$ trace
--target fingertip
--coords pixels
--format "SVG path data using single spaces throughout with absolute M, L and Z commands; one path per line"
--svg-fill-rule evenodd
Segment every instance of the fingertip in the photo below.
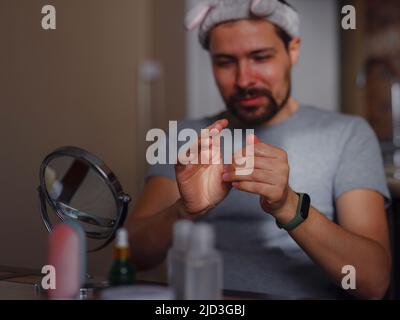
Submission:
M 219 131 L 220 132 L 226 128 L 228 127 L 229 121 L 226 119 L 223 119 L 216 121 L 214 124 L 209 127 L 210 130 L 214 129 Z
M 254 144 L 254 145 L 259 143 L 262 141 L 254 134 L 250 134 L 252 135 L 248 135 L 247 138 L 247 143 L 250 144 Z
M 226 119 L 222 119 L 218 121 L 218 126 L 220 131 L 221 131 L 226 128 L 227 128 L 227 127 L 229 123 L 230 122 Z
M 247 140 L 247 144 L 251 144 L 249 145 L 255 144 L 255 138 L 256 138 L 254 134 L 250 134 L 252 135 L 248 135 L 246 139 Z

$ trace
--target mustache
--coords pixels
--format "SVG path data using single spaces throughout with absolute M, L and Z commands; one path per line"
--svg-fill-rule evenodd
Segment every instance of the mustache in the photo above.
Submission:
M 259 97 L 263 96 L 268 98 L 274 102 L 274 98 L 271 91 L 267 89 L 263 88 L 247 88 L 245 89 L 240 89 L 229 99 L 231 103 L 235 103 L 240 101 L 244 99 L 250 99 Z

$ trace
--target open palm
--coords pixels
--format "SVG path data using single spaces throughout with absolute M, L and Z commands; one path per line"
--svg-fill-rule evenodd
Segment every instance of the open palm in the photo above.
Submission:
M 223 181 L 224 166 L 221 157 L 221 152 L 217 154 L 215 146 L 212 146 L 213 151 L 210 152 L 212 157 L 219 156 L 219 164 L 213 164 L 213 161 L 209 161 L 209 164 L 199 164 L 177 165 L 176 170 L 176 176 L 179 189 L 185 209 L 188 213 L 195 214 L 204 212 L 214 207 L 222 201 L 228 194 L 231 188 L 231 184 Z M 229 125 L 227 120 L 222 120 L 207 128 L 211 130 L 215 129 L 220 132 Z M 201 155 L 206 151 L 201 149 L 199 159 L 202 159 Z M 220 151 L 220 147 L 218 144 L 218 150 Z

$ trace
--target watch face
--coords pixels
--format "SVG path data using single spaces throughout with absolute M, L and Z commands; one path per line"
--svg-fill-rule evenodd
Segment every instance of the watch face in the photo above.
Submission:
M 310 196 L 307 194 L 303 194 L 302 197 L 301 209 L 300 211 L 303 218 L 303 219 L 307 219 L 308 218 L 311 202 Z

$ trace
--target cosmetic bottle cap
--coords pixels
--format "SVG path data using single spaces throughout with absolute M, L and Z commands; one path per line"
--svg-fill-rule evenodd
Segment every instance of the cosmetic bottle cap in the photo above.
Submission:
M 117 231 L 116 239 L 116 243 L 115 246 L 119 248 L 126 248 L 129 246 L 128 241 L 128 233 L 126 229 L 122 228 Z
M 190 241 L 190 249 L 192 253 L 196 253 L 203 254 L 210 252 L 214 249 L 215 241 L 215 232 L 212 226 L 208 224 L 204 223 L 199 223 L 193 229 Z
M 194 223 L 190 221 L 186 220 L 181 220 L 183 221 L 179 221 L 174 225 L 173 238 L 173 245 L 176 249 L 184 251 L 187 249 L 189 241 L 190 236 L 192 232 L 194 225 Z

